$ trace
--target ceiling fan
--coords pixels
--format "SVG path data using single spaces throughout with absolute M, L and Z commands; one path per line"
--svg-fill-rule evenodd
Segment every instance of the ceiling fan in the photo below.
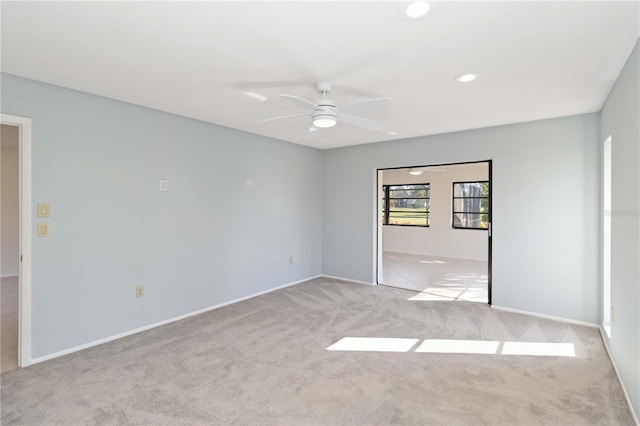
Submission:
M 333 101 L 327 98 L 333 87 L 331 82 L 327 81 L 319 81 L 314 85 L 322 97 L 316 102 L 311 101 L 297 96 L 285 94 L 277 94 L 279 96 L 305 106 L 312 109 L 309 112 L 272 118 L 257 121 L 254 123 L 260 123 L 297 117 L 308 116 L 312 117 L 312 125 L 319 128 L 329 128 L 335 126 L 339 121 L 369 130 L 376 131 L 385 127 L 385 123 L 375 121 L 352 114 L 356 113 L 372 111 L 386 110 L 391 107 L 391 100 L 388 98 L 378 98 L 338 105 Z

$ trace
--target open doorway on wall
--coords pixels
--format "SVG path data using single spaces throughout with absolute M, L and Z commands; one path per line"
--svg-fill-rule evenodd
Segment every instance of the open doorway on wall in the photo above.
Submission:
M 0 366 L 2 372 L 18 368 L 19 295 L 19 225 L 20 221 L 19 196 L 19 127 L 1 124 L 0 145 L 0 172 L 1 194 L 0 198 L 1 212 L 1 233 L 0 285 L 1 317 L 0 325 L 1 351 L 1 361 Z
M 1 233 L 2 240 L 0 265 L 2 280 L 0 299 L 1 305 L 1 368 L 2 372 L 19 367 L 25 367 L 31 364 L 31 231 L 32 224 L 31 201 L 31 118 L 0 113 L 1 132 L 0 137 L 2 151 L 0 155 L 1 165 Z
M 417 166 L 378 170 L 378 227 L 377 251 L 378 255 L 377 283 L 420 292 L 416 297 L 422 300 L 460 300 L 491 304 L 491 160 L 478 162 Z

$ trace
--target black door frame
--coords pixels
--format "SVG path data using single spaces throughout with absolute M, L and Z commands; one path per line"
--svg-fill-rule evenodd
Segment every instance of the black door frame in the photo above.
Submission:
M 398 167 L 378 168 L 376 174 L 376 257 L 375 255 L 376 262 L 379 262 L 381 248 L 379 242 L 380 234 L 380 218 L 378 213 L 380 208 L 378 191 L 379 187 L 379 171 L 419 168 L 449 166 L 486 163 L 488 164 L 489 200 L 488 199 L 489 209 L 488 247 L 488 269 L 487 273 L 488 277 L 488 305 L 492 306 L 492 253 L 493 203 L 493 190 L 492 186 L 493 180 L 492 176 L 493 160 L 484 160 L 449 163 L 442 163 L 423 165 L 404 166 Z M 379 265 L 376 265 L 376 284 L 380 284 L 379 279 Z

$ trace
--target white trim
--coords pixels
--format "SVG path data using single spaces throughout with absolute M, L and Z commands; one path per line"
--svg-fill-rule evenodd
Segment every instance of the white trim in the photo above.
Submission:
M 8 274 L 6 275 L 0 275 L 0 278 L 10 278 L 17 277 L 20 275 L 16 274 Z
M 509 308 L 492 305 L 490 308 L 502 311 L 532 316 L 546 319 L 556 321 L 595 328 L 600 328 L 597 324 L 581 321 L 554 316 L 537 313 L 526 311 Z
M 612 187 L 611 183 L 612 165 L 612 133 L 603 141 L 601 149 L 601 171 L 600 175 L 601 190 L 600 251 L 600 274 L 602 294 L 602 318 L 605 325 L 605 330 L 610 336 L 611 308 L 611 244 L 612 240 L 611 227 L 612 223 L 611 212 L 611 197 Z
M 373 168 L 373 180 L 372 184 L 373 188 L 373 213 L 372 217 L 373 225 L 373 253 L 372 251 L 373 269 L 372 274 L 374 285 L 383 280 L 383 235 L 382 230 L 381 215 L 378 209 L 381 208 L 380 197 L 381 197 L 380 186 L 383 182 L 383 171 L 377 168 Z
M 303 283 L 316 278 L 321 277 L 321 274 L 289 283 L 270 289 L 235 299 L 175 317 L 131 330 L 67 349 L 32 359 L 30 363 L 34 364 L 38 363 L 93 347 L 148 330 L 204 313 L 226 306 L 250 299 L 262 295 L 288 287 Z
M 371 286 L 375 286 L 377 284 L 375 283 L 362 281 L 345 278 L 341 277 L 323 274 L 319 276 L 322 277 L 332 279 L 349 282 L 354 283 L 367 285 Z
M 19 126 L 19 183 L 20 201 L 19 250 L 21 258 L 19 265 L 19 308 L 18 343 L 18 367 L 26 367 L 32 363 L 31 356 L 31 266 L 32 226 L 31 201 L 31 193 L 32 189 L 31 176 L 32 172 L 31 165 L 31 130 L 32 122 L 30 118 L 0 113 L 0 122 L 3 124 Z
M 606 351 L 617 377 L 622 389 L 631 413 L 636 425 L 640 425 L 640 422 L 632 404 L 630 398 L 623 382 L 619 371 L 611 352 L 606 332 L 603 327 L 605 325 L 601 325 L 599 328 L 600 332 Z

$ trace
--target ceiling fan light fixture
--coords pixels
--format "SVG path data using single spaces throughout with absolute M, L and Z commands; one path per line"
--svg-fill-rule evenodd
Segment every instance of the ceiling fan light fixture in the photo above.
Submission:
M 476 73 L 467 73 L 459 75 L 455 78 L 458 82 L 465 83 L 471 82 L 477 79 L 479 75 Z
M 334 126 L 337 124 L 337 120 L 335 116 L 331 115 L 316 115 L 313 119 L 313 124 L 315 127 L 322 128 L 329 128 Z
M 424 16 L 429 12 L 430 6 L 428 2 L 421 0 L 417 0 L 409 4 L 405 12 L 408 17 L 415 19 L 420 18 Z
M 423 172 L 423 170 L 418 168 L 413 168 L 409 170 L 409 174 L 416 176 L 421 175 Z

